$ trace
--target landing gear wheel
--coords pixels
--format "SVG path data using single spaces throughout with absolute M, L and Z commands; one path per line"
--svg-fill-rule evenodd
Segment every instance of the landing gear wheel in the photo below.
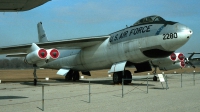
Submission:
M 78 71 L 74 71 L 73 77 L 73 81 L 78 81 L 80 78 L 80 76 Z
M 130 71 L 129 70 L 125 70 L 124 73 L 124 78 L 127 79 L 132 79 L 132 76 Z M 128 84 L 132 82 L 132 80 L 124 80 L 124 84 Z
M 117 72 L 113 73 L 113 83 L 116 84 L 122 83 L 122 72 Z
M 68 81 L 72 80 L 72 74 L 68 74 L 65 76 L 65 80 Z
M 36 87 L 37 83 L 37 79 L 34 79 L 34 84 Z
M 153 81 L 157 81 L 157 76 L 154 76 L 153 79 Z
M 71 81 L 72 79 L 73 71 L 70 70 L 66 75 L 65 78 L 66 81 Z
M 113 73 L 113 83 L 116 84 L 118 83 L 118 74 L 117 73 Z

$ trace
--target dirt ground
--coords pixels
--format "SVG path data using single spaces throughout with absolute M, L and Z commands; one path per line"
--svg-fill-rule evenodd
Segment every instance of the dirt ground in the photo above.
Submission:
M 0 79 L 2 83 L 11 82 L 26 82 L 33 81 L 33 69 L 24 69 L 14 70 L 10 69 L 12 70 L 0 70 Z M 47 69 L 37 69 L 37 74 L 39 82 L 41 80 L 45 80 L 46 76 L 47 77 L 51 80 L 64 79 L 64 76 L 60 76 L 56 74 L 57 72 L 57 70 Z M 91 75 L 93 76 L 84 76 L 85 79 L 91 78 L 95 78 L 108 77 L 108 70 L 100 70 L 96 71 L 91 71 Z M 167 71 L 159 71 L 158 69 L 157 73 L 161 73 L 164 72 L 165 74 L 170 73 L 174 73 L 175 70 L 177 74 L 178 73 L 182 73 L 187 72 L 187 73 L 192 72 L 195 70 L 193 68 L 182 68 L 184 69 L 179 69 Z M 147 75 L 147 73 L 153 74 L 152 73 L 152 71 L 139 73 L 134 73 L 135 69 L 133 68 L 127 70 L 130 70 L 132 74 L 137 76 L 138 75 Z M 196 68 L 195 71 L 197 72 L 200 72 L 200 68 Z M 82 77 L 81 71 L 80 74 Z

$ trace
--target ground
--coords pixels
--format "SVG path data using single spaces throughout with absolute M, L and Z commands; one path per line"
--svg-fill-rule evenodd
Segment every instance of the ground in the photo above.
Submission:
M 8 69 L 10 70 L 0 70 L 0 79 L 2 83 L 15 82 L 26 82 L 33 81 L 33 69 L 19 69 L 15 70 L 11 69 L 12 70 Z M 47 69 L 37 69 L 38 82 L 39 81 L 43 81 L 47 77 L 51 80 L 60 80 L 64 79 L 64 76 L 60 76 L 56 74 L 57 72 L 57 70 Z M 91 75 L 93 76 L 84 76 L 85 79 L 92 78 L 97 78 L 108 77 L 108 70 L 99 70 L 95 71 L 91 71 Z M 163 72 L 167 74 L 168 73 L 174 73 L 175 70 L 177 74 L 178 73 L 183 73 L 192 72 L 195 70 L 192 68 L 182 68 L 184 69 L 179 69 L 167 71 L 159 71 L 158 69 L 157 73 L 161 73 Z M 132 74 L 137 76 L 138 75 L 147 75 L 148 73 L 152 74 L 152 71 L 139 73 L 134 74 L 135 69 L 133 68 L 127 70 L 130 70 Z M 200 72 L 200 68 L 196 68 L 195 71 L 196 72 Z M 80 74 L 82 77 L 81 71 Z M 112 77 L 112 74 L 111 75 Z
M 37 86 L 33 86 L 33 76 L 32 74 L 33 70 L 0 70 L 0 79 L 2 82 L 0 85 L 0 107 L 2 112 L 13 112 L 11 111 L 20 112 L 40 112 L 44 109 L 44 111 L 51 112 L 59 111 L 60 112 L 99 112 L 106 111 L 110 112 L 123 111 L 127 112 L 131 111 L 144 112 L 150 111 L 151 112 L 186 112 L 190 111 L 195 112 L 200 112 L 200 99 L 199 95 L 200 81 L 200 72 L 199 68 L 195 69 L 195 77 L 193 72 L 194 68 L 187 68 L 183 69 L 168 71 L 164 73 L 167 74 L 167 83 L 162 83 L 162 86 L 159 81 L 155 81 L 149 80 L 147 84 L 147 79 L 134 79 L 131 84 L 122 86 L 121 84 L 117 85 L 114 85 L 111 77 L 108 77 L 107 70 L 91 71 L 92 77 L 87 76 L 79 81 L 75 82 L 65 82 L 63 76 L 56 75 L 57 70 L 43 69 L 38 69 L 38 78 L 39 78 Z M 147 75 L 148 71 L 143 73 L 138 73 L 132 75 Z M 46 76 L 50 78 L 50 81 L 45 81 Z M 134 69 L 130 69 L 132 73 L 133 73 Z M 44 95 L 41 93 L 44 89 Z M 162 71 L 158 71 L 158 73 L 162 73 Z M 177 74 L 174 74 L 174 71 L 176 71 Z M 43 101 L 42 96 L 45 96 Z M 166 88 L 168 84 L 169 89 Z M 183 75 L 179 74 L 183 72 Z M 44 106 L 43 105 L 42 101 L 44 102 Z

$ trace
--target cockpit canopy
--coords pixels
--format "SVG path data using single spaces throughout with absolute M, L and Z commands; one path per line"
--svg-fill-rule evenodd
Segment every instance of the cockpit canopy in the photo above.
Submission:
M 165 21 L 162 17 L 154 15 L 152 16 L 145 17 L 141 19 L 134 24 L 132 25 L 134 26 L 138 25 L 151 23 L 160 22 L 164 22 Z

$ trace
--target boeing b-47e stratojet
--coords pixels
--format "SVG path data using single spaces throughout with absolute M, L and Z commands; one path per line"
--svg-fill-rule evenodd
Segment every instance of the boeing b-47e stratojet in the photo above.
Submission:
M 25 62 L 34 65 L 34 84 L 37 84 L 36 67 L 48 68 L 53 69 L 58 69 L 57 74 L 65 76 L 65 80 L 79 80 L 79 72 L 85 75 L 90 75 L 90 71 L 94 70 L 109 69 L 108 73 L 113 73 L 113 83 L 120 83 L 123 77 L 126 78 L 131 78 L 131 72 L 125 69 L 125 67 L 130 66 L 135 66 L 136 70 L 135 73 L 140 72 L 149 71 L 153 70 L 151 68 L 150 60 L 167 57 L 173 53 L 176 50 L 185 44 L 190 38 L 193 33 L 191 29 L 184 25 L 180 23 L 172 21 L 168 21 L 159 16 L 152 16 L 144 17 L 131 26 L 115 32 L 108 35 L 102 36 L 97 36 L 80 38 L 57 41 L 48 41 L 42 26 L 42 23 L 38 23 L 39 43 L 36 43 L 20 45 L 4 47 L 0 47 L 0 54 L 7 54 L 8 57 L 25 57 Z M 125 82 L 130 84 L 130 81 Z

